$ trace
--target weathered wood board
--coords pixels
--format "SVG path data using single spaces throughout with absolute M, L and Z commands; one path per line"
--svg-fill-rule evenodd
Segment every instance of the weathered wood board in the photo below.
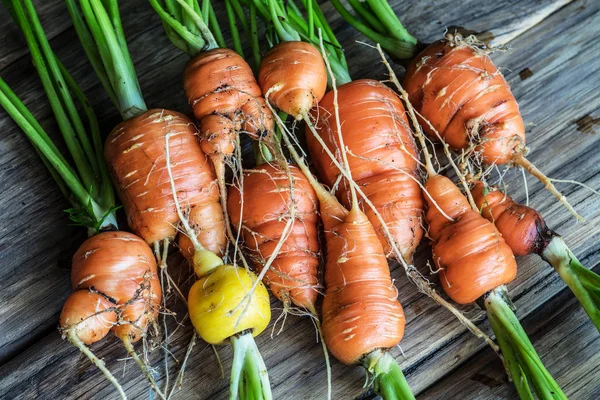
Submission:
M 390 1 L 409 30 L 425 42 L 439 37 L 451 26 L 484 33 L 496 43 L 510 45 L 509 51 L 493 56 L 511 84 L 527 123 L 531 160 L 550 176 L 561 179 L 574 179 L 600 189 L 600 129 L 595 122 L 600 116 L 600 46 L 597 37 L 600 20 L 600 3 L 592 1 L 425 1 Z M 62 340 L 55 328 L 62 303 L 70 291 L 69 275 L 70 257 L 86 235 L 79 228 L 70 226 L 62 210 L 68 207 L 28 143 L 4 112 L 0 114 L 0 259 L 0 398 L 115 398 L 114 390 L 78 351 Z M 407 358 L 394 350 L 414 391 L 424 399 L 513 399 L 517 394 L 505 380 L 500 362 L 483 344 L 408 283 L 400 267 L 392 266 L 408 323 L 402 347 Z M 519 276 L 509 288 L 522 320 L 543 360 L 572 400 L 600 398 L 600 343 L 597 332 L 558 277 L 536 257 L 519 259 Z M 146 1 L 134 0 L 120 2 L 125 28 L 148 105 L 188 111 L 181 89 L 181 71 L 187 59 L 167 41 L 159 21 Z M 325 397 L 325 376 L 323 358 L 310 321 L 289 315 L 282 333 L 272 338 L 265 332 L 257 341 L 267 363 L 276 398 L 311 399 Z M 550 226 L 560 231 L 583 263 L 600 271 L 600 200 L 581 187 L 565 184 L 559 185 L 587 221 L 579 224 L 538 183 L 529 178 L 529 201 L 544 214 Z M 98 83 L 79 46 L 62 0 L 36 1 L 52 46 L 92 100 L 106 133 L 119 119 Z M 23 39 L 4 8 L 0 8 L 0 74 L 16 91 L 53 136 L 59 135 L 30 61 Z M 222 377 L 212 350 L 200 341 L 193 351 L 179 398 L 226 398 L 228 381 Z M 353 77 L 386 78 L 375 52 L 354 41 L 364 39 L 338 18 L 330 4 L 322 6 L 347 53 Z M 131 398 L 148 397 L 146 383 L 114 337 L 91 347 L 116 374 Z M 363 370 L 333 363 L 334 398 L 345 399 L 361 394 L 364 378 Z M 178 360 L 183 357 L 191 332 L 189 323 L 172 335 L 170 349 Z M 504 176 L 512 196 L 521 201 L 526 198 L 522 177 L 516 170 Z M 428 245 L 420 248 L 414 264 L 427 275 Z M 155 350 L 149 357 L 163 383 L 162 352 Z M 488 323 L 474 306 L 463 308 L 488 332 Z M 231 362 L 231 349 L 218 349 L 226 374 Z M 176 255 L 169 260 L 173 267 L 182 263 Z M 280 312 L 280 305 L 273 300 L 274 317 Z

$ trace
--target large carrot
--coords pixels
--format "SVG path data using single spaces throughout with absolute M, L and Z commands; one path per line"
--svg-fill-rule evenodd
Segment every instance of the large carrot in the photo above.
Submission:
M 387 350 L 397 345 L 404 335 L 405 318 L 402 307 L 397 299 L 397 291 L 392 281 L 383 248 L 375 230 L 368 218 L 360 208 L 355 188 L 351 185 L 352 200 L 350 209 L 346 208 L 313 177 L 307 165 L 294 148 L 285 129 L 283 137 L 292 156 L 313 187 L 319 200 L 320 215 L 324 225 L 326 246 L 325 293 L 322 308 L 322 325 L 325 342 L 332 353 L 341 362 L 351 365 L 361 363 L 373 377 L 374 390 L 385 399 L 415 399 L 398 364 Z M 339 141 L 345 149 L 339 122 L 337 106 L 335 110 Z M 335 77 L 331 76 L 334 93 L 334 104 L 338 104 Z M 342 150 L 346 171 L 350 175 L 346 153 Z
M 396 94 L 378 81 L 361 79 L 339 87 L 339 107 L 343 130 L 344 142 L 348 148 L 350 168 L 355 181 L 375 207 L 375 211 L 361 201 L 361 207 L 375 227 L 386 254 L 391 255 L 393 251 L 383 227 L 375 212 L 379 213 L 390 232 L 404 259 L 410 262 L 413 254 L 423 235 L 423 202 L 417 174 L 418 156 L 416 148 L 402 104 Z M 324 183 L 332 187 L 336 185 L 338 198 L 348 207 L 351 200 L 349 185 L 345 179 L 336 184 L 341 172 L 331 161 L 317 137 L 307 127 L 306 131 L 307 145 L 316 169 Z M 339 154 L 339 142 L 337 138 L 333 109 L 333 92 L 329 92 L 311 113 L 316 122 L 315 126 L 318 133 L 331 152 Z
M 72 221 L 88 228 L 89 239 L 84 242 L 73 257 L 72 274 L 73 292 L 66 301 L 61 314 L 59 324 L 63 336 L 80 349 L 105 375 L 116 387 L 121 397 L 126 398 L 125 392 L 103 363 L 85 346 L 102 340 L 111 330 L 122 341 L 127 351 L 145 373 L 153 389 L 164 399 L 147 366 L 136 353 L 132 345 L 146 336 L 147 330 L 156 320 L 162 295 L 157 277 L 157 267 L 151 249 L 144 241 L 133 234 L 117 231 L 115 198 L 107 169 L 102 157 L 102 145 L 97 119 L 85 96 L 54 54 L 46 38 L 32 2 L 17 0 L 7 3 L 13 17 L 24 33 L 35 66 L 51 105 L 60 130 L 76 168 L 72 167 L 26 107 L 0 78 L 0 103 L 28 137 L 60 189 L 73 207 L 69 212 Z M 85 112 L 85 119 L 79 115 L 76 107 L 77 101 Z
M 440 273 L 441 284 L 448 295 L 457 303 L 464 304 L 476 301 L 483 302 L 492 328 L 504 357 L 505 365 L 521 398 L 532 399 L 531 384 L 539 399 L 567 399 L 545 367 L 537 354 L 514 312 L 514 306 L 510 300 L 505 285 L 515 279 L 517 267 L 512 250 L 492 223 L 485 219 L 449 178 L 439 175 L 434 169 L 423 132 L 419 124 L 419 120 L 409 100 L 408 94 L 401 86 L 389 64 L 385 61 L 392 81 L 400 92 L 405 103 L 424 155 L 427 178 L 425 185 L 428 209 L 426 216 L 429 227 L 429 235 L 432 240 L 433 259 Z
M 483 182 L 477 181 L 472 189 L 473 197 L 483 216 L 494 224 L 516 256 L 523 256 L 535 253 L 551 264 L 559 275 L 575 295 L 596 327 L 600 332 L 600 276 L 582 265 L 566 244 L 560 235 L 548 228 L 541 214 L 532 208 L 518 203 L 497 188 L 489 188 Z
M 478 162 L 490 165 L 519 165 L 544 183 L 545 187 L 563 203 L 576 218 L 582 219 L 549 179 L 526 158 L 525 133 L 524 124 L 516 101 L 507 82 L 491 61 L 488 48 L 481 46 L 474 37 L 464 38 L 457 34 L 450 34 L 428 46 L 416 57 L 417 40 L 407 32 L 386 0 L 367 0 L 355 8 L 356 16 L 352 14 L 337 0 L 331 1 L 342 17 L 365 35 L 381 45 L 384 50 L 397 59 L 412 61 L 405 75 L 404 84 L 417 114 L 427 122 L 423 128 L 435 140 L 445 140 L 454 150 L 464 151 Z

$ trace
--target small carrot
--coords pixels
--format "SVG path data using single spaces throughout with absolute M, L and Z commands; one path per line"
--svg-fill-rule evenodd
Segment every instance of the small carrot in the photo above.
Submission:
M 489 56 L 490 49 L 482 45 L 472 36 L 465 38 L 458 34 L 447 34 L 445 38 L 429 45 L 415 57 L 418 42 L 404 27 L 386 0 L 367 0 L 360 10 L 359 17 L 354 16 L 337 0 L 331 1 L 342 17 L 365 35 L 381 45 L 384 50 L 394 58 L 411 62 L 404 77 L 404 85 L 417 114 L 422 119 L 424 130 L 435 140 L 445 140 L 455 151 L 463 151 L 479 162 L 489 165 L 519 165 L 542 182 L 549 191 L 578 219 L 583 219 L 556 188 L 551 180 L 526 158 L 525 132 L 523 120 L 516 100 L 502 74 L 495 66 Z
M 568 247 L 560 235 L 548 228 L 541 214 L 532 208 L 518 203 L 496 188 L 487 188 L 483 182 L 476 181 L 472 189 L 473 197 L 483 216 L 494 224 L 516 256 L 523 256 L 536 253 L 541 256 L 545 261 L 549 262 L 575 295 L 596 327 L 600 332 L 600 276 L 583 266 Z
M 495 334 L 507 368 L 518 392 L 522 399 L 531 399 L 533 395 L 529 383 L 540 399 L 567 399 L 561 389 L 544 366 L 516 316 L 505 285 L 515 279 L 517 267 L 512 250 L 492 223 L 485 219 L 476 208 L 474 209 L 467 198 L 449 178 L 439 175 L 433 166 L 424 134 L 419 124 L 419 120 L 409 100 L 408 94 L 400 84 L 390 66 L 385 62 L 391 79 L 401 94 L 406 106 L 424 155 L 427 178 L 425 185 L 427 193 L 425 197 L 428 207 L 426 218 L 429 224 L 429 235 L 433 242 L 432 247 L 433 258 L 441 276 L 441 284 L 448 295 L 456 302 L 463 304 L 481 300 L 485 306 L 490 323 Z

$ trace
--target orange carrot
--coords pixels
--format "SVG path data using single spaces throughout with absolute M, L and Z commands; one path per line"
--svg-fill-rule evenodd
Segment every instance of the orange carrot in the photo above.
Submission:
M 327 87 L 327 76 L 324 62 L 319 50 L 309 43 L 298 41 L 285 41 L 271 48 L 264 57 L 260 65 L 258 76 L 258 81 L 263 94 L 271 102 L 280 110 L 299 119 L 304 118 L 315 104 L 321 100 Z
M 228 201 L 229 214 L 233 225 L 242 232 L 245 246 L 252 256 L 255 265 L 261 270 L 273 253 L 285 230 L 286 220 L 290 216 L 290 207 L 295 207 L 293 226 L 272 264 L 264 279 L 271 292 L 288 307 L 290 302 L 316 315 L 315 303 L 317 298 L 319 254 L 317 227 L 318 220 L 317 213 L 318 201 L 314 191 L 306 178 L 296 166 L 289 166 L 294 181 L 293 200 L 288 186 L 289 182 L 288 174 L 272 164 L 266 163 L 244 172 L 242 192 L 237 186 L 232 186 L 229 192 Z
M 494 288 L 510 282 L 516 277 L 517 266 L 512 251 L 492 224 L 471 208 L 466 198 L 451 180 L 443 176 L 432 174 L 424 185 L 431 198 L 426 196 L 428 207 L 426 218 L 429 224 L 429 234 L 433 242 L 433 259 L 440 270 L 442 287 L 456 303 L 465 304 L 473 302 Z
M 182 114 L 172 111 L 157 109 L 152 109 L 138 116 L 123 122 L 114 129 L 107 139 L 105 147 L 105 157 L 126 212 L 129 225 L 135 233 L 145 239 L 149 244 L 158 243 L 166 239 L 175 239 L 179 217 L 171 188 L 171 181 L 167 172 L 165 149 L 166 144 L 165 137 L 169 135 L 170 166 L 177 192 L 178 201 L 189 210 L 189 220 L 198 234 L 198 239 L 205 248 L 219 255 L 224 253 L 226 242 L 223 218 L 215 176 L 207 157 L 201 149 L 196 136 L 197 131 L 192 121 Z M 179 241 L 183 254 L 190 260 L 193 255 L 191 241 L 187 236 L 181 235 Z
M 374 205 L 387 226 L 404 259 L 410 262 L 413 253 L 422 238 L 423 202 L 417 174 L 418 156 L 402 103 L 394 92 L 378 81 L 362 79 L 340 86 L 338 90 L 340 117 L 342 122 L 344 141 L 348 148 L 350 168 L 354 179 L 364 194 Z M 334 121 L 333 102 L 333 92 L 330 91 L 310 113 L 317 120 L 315 128 L 331 152 L 339 154 L 339 142 Z M 339 178 L 340 171 L 332 162 L 311 130 L 307 127 L 306 131 L 307 145 L 315 167 L 324 183 L 332 187 Z M 390 255 L 392 250 L 381 222 L 372 209 L 360 199 L 360 206 L 374 226 L 386 254 Z M 343 179 L 338 187 L 337 196 L 348 208 L 351 200 L 347 179 Z
M 483 216 L 494 224 L 516 256 L 523 256 L 535 253 L 551 264 L 563 280 L 575 295 L 596 327 L 600 332 L 600 276 L 584 267 L 568 247 L 560 235 L 548 228 L 541 214 L 532 208 L 518 203 L 495 187 L 489 188 L 482 182 L 477 181 L 472 189 L 473 197 Z
M 350 209 L 346 208 L 313 177 L 307 165 L 296 151 L 284 128 L 283 137 L 293 158 L 312 186 L 319 201 L 319 209 L 325 232 L 326 254 L 324 300 L 322 306 L 322 326 L 324 339 L 328 348 L 339 361 L 348 364 L 362 363 L 365 368 L 374 375 L 374 389 L 390 400 L 395 397 L 386 397 L 391 393 L 409 399 L 414 397 L 396 361 L 386 350 L 397 345 L 404 335 L 405 317 L 397 296 L 397 291 L 392 281 L 382 245 L 372 224 L 359 206 L 354 186 L 350 186 L 351 198 Z M 331 77 L 334 88 L 334 110 L 338 136 L 341 145 L 343 162 L 346 172 L 350 170 L 339 122 L 335 79 Z

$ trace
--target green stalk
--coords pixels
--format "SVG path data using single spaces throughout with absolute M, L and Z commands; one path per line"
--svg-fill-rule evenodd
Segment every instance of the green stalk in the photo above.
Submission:
M 250 45 L 252 50 L 254 62 L 255 64 L 254 68 L 255 72 L 259 70 L 261 57 L 259 43 L 258 35 L 257 16 L 257 12 L 256 5 L 252 2 L 249 7 L 250 9 Z
M 374 13 L 383 24 L 390 35 L 402 41 L 416 45 L 418 41 L 411 35 L 408 32 L 401 23 L 388 3 L 387 0 L 366 0 Z
M 371 11 L 366 8 L 363 1 L 357 0 L 349 0 L 348 2 L 353 10 L 357 13 L 362 20 L 371 28 L 377 31 L 384 31 L 385 29 L 381 22 L 375 18 Z
M 409 34 L 398 19 L 394 16 L 396 26 L 391 35 L 382 25 L 377 25 L 380 30 L 376 30 L 366 25 L 350 13 L 341 2 L 340 0 L 330 0 L 333 6 L 347 22 L 365 36 L 377 43 L 393 58 L 399 60 L 408 60 L 413 58 L 416 52 L 416 39 Z M 387 24 L 391 24 L 392 19 L 387 10 L 388 8 L 376 3 L 377 10 L 383 14 L 373 13 L 373 19 L 385 19 Z M 398 36 L 407 37 L 401 40 Z M 401 32 L 406 32 L 406 35 L 402 35 Z
M 30 23 L 20 0 L 11 2 L 13 14 L 25 37 L 30 50 L 33 63 L 37 71 L 51 106 L 68 149 L 73 158 L 76 168 L 86 187 L 95 187 L 95 177 L 94 168 L 90 163 L 90 156 L 93 160 L 93 153 L 89 147 L 87 156 L 80 143 L 67 113 L 61 101 L 65 96 L 69 96 L 55 61 L 55 57 L 48 45 L 44 51 L 40 51 L 39 35 L 34 34 L 35 18 Z M 41 35 L 45 37 L 42 30 Z
M 63 183 L 57 181 L 63 194 L 69 191 L 74 197 L 66 197 L 69 201 L 78 206 L 78 211 L 86 214 L 90 221 L 78 220 L 81 224 L 93 229 L 93 233 L 110 226 L 117 227 L 114 209 L 106 209 L 100 206 L 83 185 L 79 178 L 58 150 L 27 108 L 5 82 L 0 77 L 0 104 L 22 130 L 39 153 L 43 154 L 43 161 L 50 171 L 55 180 L 58 175 Z
M 527 335 L 513 311 L 505 285 L 490 291 L 485 301 L 485 305 L 488 316 L 502 352 L 507 363 L 509 372 L 521 399 L 531 399 L 532 395 L 528 385 L 531 384 L 535 392 L 540 400 L 567 399 L 558 385 L 542 363 Z
M 208 5 L 208 19 L 211 31 L 217 43 L 218 47 L 223 48 L 227 47 L 217 18 L 211 3 L 207 0 L 205 1 Z
M 243 47 L 240 39 L 239 30 L 237 25 L 237 21 L 235 13 L 232 5 L 230 0 L 225 0 L 226 10 L 231 32 L 234 49 L 240 56 L 244 57 L 243 51 Z
M 234 353 L 230 381 L 230 390 L 229 399 L 251 400 L 271 400 L 272 397 L 268 375 L 266 367 L 254 340 L 251 333 L 244 333 L 230 338 Z
M 385 400 L 414 400 L 415 397 L 406 380 L 399 365 L 389 352 L 385 352 L 378 349 L 368 354 L 365 358 L 363 365 L 373 376 L 374 391 Z
M 600 276 L 582 265 L 559 235 L 555 235 L 548 244 L 541 254 L 546 261 L 551 264 L 576 297 L 587 314 L 600 333 Z
M 127 48 L 117 9 L 116 0 L 110 0 L 108 11 L 102 0 L 81 0 L 82 11 L 99 52 L 111 86 L 118 100 L 118 109 L 123 119 L 127 120 L 141 114 L 147 110 L 141 91 L 131 57 Z M 112 15 L 109 16 L 109 10 Z
M 176 0 L 169 3 L 165 1 L 166 9 L 159 0 L 148 0 L 163 22 L 167 35 L 173 44 L 191 56 L 195 56 L 202 52 L 217 48 L 224 43 L 222 35 L 219 28 L 211 5 L 205 2 L 202 7 L 193 0 Z M 208 26 L 212 25 L 213 31 L 217 32 L 217 40 Z M 193 29 L 189 28 L 190 24 L 193 24 Z M 208 15 L 208 24 L 206 21 Z

